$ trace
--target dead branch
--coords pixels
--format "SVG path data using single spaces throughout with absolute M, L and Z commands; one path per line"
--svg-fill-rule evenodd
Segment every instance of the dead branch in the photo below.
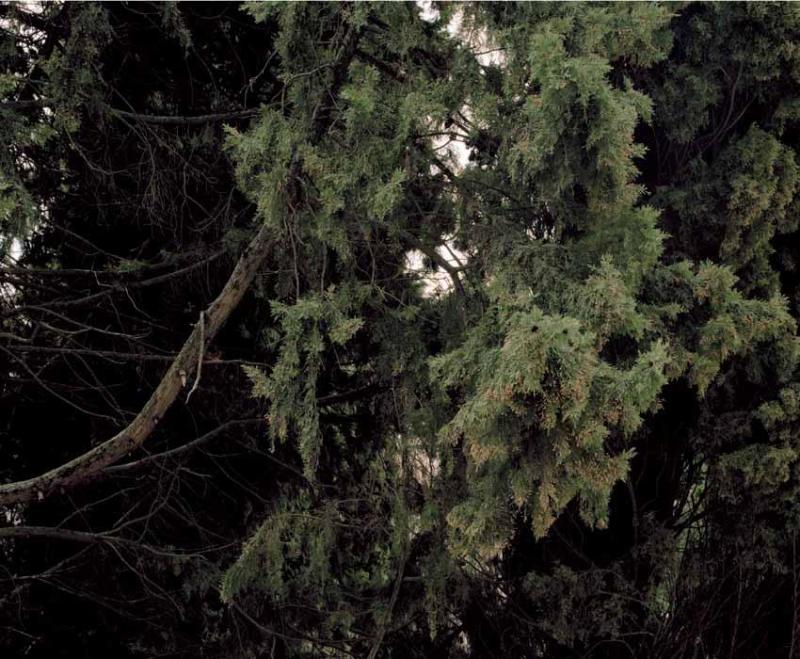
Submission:
M 245 294 L 274 243 L 271 226 L 264 223 L 239 259 L 223 290 L 204 312 L 205 323 L 196 325 L 177 356 L 144 406 L 128 426 L 111 438 L 68 462 L 30 479 L 0 485 L 0 506 L 45 499 L 57 492 L 62 492 L 120 460 L 147 440 L 176 399 L 182 388 L 182 376 L 189 377 L 194 374 L 199 356 L 208 344 L 212 341 Z M 331 68 L 332 72 L 330 85 L 323 93 L 312 114 L 309 129 L 309 140 L 313 145 L 323 137 L 331 121 L 332 110 L 354 56 L 362 31 L 348 25 Z M 301 166 L 299 158 L 295 157 L 289 167 L 289 180 L 297 178 Z

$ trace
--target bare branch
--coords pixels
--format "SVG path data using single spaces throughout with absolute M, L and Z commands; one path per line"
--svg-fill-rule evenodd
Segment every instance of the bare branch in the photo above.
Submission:
M 125 111 L 114 108 L 109 108 L 111 113 L 120 117 L 154 125 L 198 125 L 238 119 L 250 118 L 258 115 L 260 112 L 260 108 L 252 108 L 235 111 L 197 115 L 175 116 L 177 115 L 152 115 Z
M 116 435 L 76 458 L 49 471 L 29 479 L 0 485 L 0 505 L 4 505 L 41 500 L 75 485 L 118 461 L 145 442 L 174 402 L 181 390 L 183 378 L 190 377 L 194 374 L 199 356 L 216 335 L 239 303 L 256 276 L 258 269 L 273 245 L 272 230 L 270 225 L 264 223 L 243 253 L 220 294 L 205 311 L 203 326 L 198 322 L 175 359 L 145 405 L 130 424 Z M 317 142 L 324 136 L 330 123 L 332 107 L 345 80 L 362 32 L 348 25 L 342 37 L 340 48 L 331 66 L 332 74 L 331 81 L 313 112 L 309 128 L 309 139 L 312 144 Z M 290 181 L 297 177 L 301 166 L 299 157 L 294 156 L 288 171 Z
M 234 427 L 244 425 L 256 425 L 265 423 L 264 418 L 260 418 L 241 419 L 228 421 L 205 434 L 181 446 L 131 462 L 110 466 L 101 473 L 109 475 L 134 471 L 150 465 L 154 462 L 178 456 L 188 452 L 218 436 L 227 430 Z
M 199 342 L 200 348 L 198 356 L 196 376 L 194 383 L 187 395 L 186 400 L 187 405 L 192 395 L 198 387 L 201 378 L 204 355 L 205 338 L 204 335 L 204 314 L 201 310 L 199 318 L 199 325 L 200 335 Z
M 256 116 L 260 113 L 260 108 L 250 108 L 224 112 L 195 115 L 156 115 L 126 111 L 116 108 L 105 106 L 109 113 L 115 116 L 153 125 L 167 125 L 172 126 L 201 125 L 218 122 L 249 118 Z M 26 100 L 13 100 L 0 102 L 0 110 L 24 110 L 51 106 L 55 104 L 55 99 L 47 98 Z
M 109 537 L 101 534 L 44 526 L 9 526 L 11 527 L 0 527 L 0 540 L 5 539 L 29 539 L 34 538 L 50 540 L 58 540 L 81 543 L 82 544 L 93 544 L 106 541 L 110 539 Z
M 116 462 L 145 442 L 177 397 L 182 387 L 181 371 L 185 372 L 188 377 L 194 373 L 201 350 L 201 329 L 198 323 L 150 398 L 132 422 L 118 434 L 87 452 L 62 465 L 31 479 L 0 485 L 0 504 L 27 502 L 46 498 L 55 492 L 72 486 L 89 476 Z M 238 261 L 234 270 L 223 289 L 205 312 L 203 347 L 212 341 L 248 289 L 273 242 L 271 229 L 265 224 L 260 229 Z

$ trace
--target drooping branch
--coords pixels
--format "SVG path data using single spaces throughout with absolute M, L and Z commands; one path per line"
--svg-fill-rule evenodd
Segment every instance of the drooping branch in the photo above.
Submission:
M 44 526 L 12 526 L 10 527 L 0 527 L 0 540 L 5 539 L 29 539 L 34 538 L 52 541 L 61 541 L 74 542 L 82 544 L 91 544 L 100 543 L 110 539 L 102 534 Z
M 0 485 L 0 506 L 41 500 L 72 487 L 123 458 L 145 442 L 179 395 L 184 381 L 195 373 L 199 356 L 216 335 L 239 303 L 253 281 L 261 264 L 274 244 L 272 227 L 264 223 L 239 259 L 223 290 L 205 311 L 203 327 L 198 322 L 175 359 L 145 405 L 129 425 L 114 436 L 78 457 L 47 472 L 29 479 Z M 324 90 L 312 115 L 308 133 L 311 144 L 320 140 L 329 127 L 336 98 L 345 80 L 362 32 L 348 24 L 331 68 L 332 74 L 328 87 Z M 296 177 L 300 168 L 299 158 L 294 158 L 289 167 L 289 178 Z
M 260 108 L 252 108 L 235 111 L 197 115 L 188 115 L 184 116 L 172 115 L 152 115 L 125 111 L 113 108 L 109 108 L 112 114 L 125 118 L 154 125 L 198 125 L 238 119 L 250 118 L 259 115 Z
M 18 342 L 27 342 L 20 345 L 13 345 L 13 352 L 52 354 L 71 356 L 83 356 L 101 358 L 112 362 L 126 360 L 144 362 L 172 362 L 178 356 L 174 353 L 170 354 L 156 354 L 82 348 L 29 345 L 31 339 L 0 332 L 0 337 Z M 203 366 L 227 366 L 236 365 L 241 366 L 245 365 L 263 367 L 264 362 L 240 359 L 226 359 L 206 357 L 203 361 Z
M 56 492 L 73 486 L 89 476 L 116 462 L 146 441 L 177 397 L 183 385 L 183 377 L 189 377 L 194 373 L 201 348 L 201 331 L 198 323 L 147 402 L 130 424 L 114 436 L 87 452 L 62 465 L 31 479 L 0 485 L 0 504 L 10 504 L 44 499 Z M 265 224 L 260 229 L 238 261 L 224 288 L 204 313 L 205 321 L 203 346 L 208 345 L 215 337 L 232 312 L 236 308 L 255 277 L 261 263 L 268 253 L 273 241 L 271 228 Z
M 261 416 L 256 418 L 240 419 L 228 421 L 199 437 L 178 447 L 131 462 L 111 466 L 104 470 L 103 475 L 110 475 L 134 472 L 155 462 L 163 462 L 168 459 L 183 455 L 219 436 L 229 429 L 239 426 L 261 424 L 265 422 Z
M 12 111 L 17 110 L 22 110 L 34 108 L 40 108 L 49 104 L 47 99 L 30 99 L 28 100 L 17 100 L 0 102 L 0 110 Z
M 184 557 L 197 555 L 197 551 L 189 550 L 166 550 L 107 532 L 93 532 L 46 526 L 9 526 L 0 528 L 0 540 L 37 540 L 67 542 L 88 545 L 104 544 L 111 547 L 117 545 L 129 547 L 163 557 Z
M 105 105 L 106 110 L 113 116 L 153 125 L 176 126 L 190 126 L 255 117 L 262 111 L 258 108 L 249 108 L 222 112 L 197 115 L 157 115 L 127 111 Z M 39 98 L 26 100 L 11 100 L 0 102 L 0 110 L 12 111 L 51 107 L 57 103 L 56 99 L 48 98 Z

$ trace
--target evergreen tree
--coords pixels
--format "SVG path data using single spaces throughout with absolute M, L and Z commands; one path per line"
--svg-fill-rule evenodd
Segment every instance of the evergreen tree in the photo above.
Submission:
M 2 235 L 0 490 L 0 551 L 8 568 L 0 598 L 7 652 L 39 656 L 661 657 L 790 657 L 800 653 L 797 548 L 800 483 L 800 315 L 797 144 L 800 12 L 792 5 L 595 3 L 439 3 L 425 12 L 413 3 L 95 4 L 2 7 Z

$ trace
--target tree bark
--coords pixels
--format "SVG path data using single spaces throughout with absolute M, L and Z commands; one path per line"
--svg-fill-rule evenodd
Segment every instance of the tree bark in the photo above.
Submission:
M 200 327 L 198 323 L 147 402 L 130 424 L 116 435 L 76 458 L 47 472 L 26 480 L 0 485 L 0 504 L 6 505 L 44 499 L 58 491 L 64 490 L 116 462 L 144 443 L 180 393 L 184 381 L 194 374 L 201 347 Z M 213 340 L 252 282 L 273 241 L 271 227 L 265 224 L 260 229 L 238 261 L 224 288 L 204 313 L 205 321 L 203 349 Z
M 204 312 L 204 327 L 198 322 L 152 395 L 131 423 L 116 435 L 83 454 L 49 471 L 29 479 L 0 485 L 0 506 L 42 500 L 56 493 L 65 491 L 123 458 L 146 441 L 178 396 L 185 382 L 195 373 L 199 356 L 216 336 L 253 281 L 260 265 L 267 255 L 273 242 L 271 225 L 263 224 L 242 255 L 222 291 Z M 329 127 L 333 107 L 355 53 L 362 31 L 347 24 L 331 69 L 332 73 L 328 87 L 323 92 L 311 116 L 308 140 L 313 144 L 321 139 Z M 289 167 L 289 180 L 299 175 L 300 161 L 295 156 Z

